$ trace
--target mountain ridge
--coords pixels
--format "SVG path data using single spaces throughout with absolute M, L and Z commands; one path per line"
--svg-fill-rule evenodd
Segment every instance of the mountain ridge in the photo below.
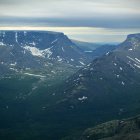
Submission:
M 29 73 L 29 71 L 24 75 L 15 75 L 12 77 L 0 78 L 0 98 L 1 100 L 0 105 L 1 123 L 2 121 L 1 130 L 9 128 L 5 133 L 5 138 L 9 132 L 10 134 L 10 139 L 18 136 L 21 138 L 29 138 L 28 133 L 33 132 L 30 136 L 30 139 L 39 139 L 41 136 L 42 140 L 51 139 L 61 139 L 72 138 L 74 136 L 75 140 L 86 128 L 89 128 L 106 121 L 125 118 L 136 115 L 140 113 L 140 97 L 139 93 L 140 87 L 140 73 L 139 68 L 140 52 L 139 41 L 133 42 L 124 42 L 115 50 L 111 52 L 108 52 L 101 57 L 94 60 L 76 72 L 72 73 L 70 77 L 67 72 L 71 69 L 69 67 L 66 73 L 63 72 L 64 67 L 60 67 L 64 77 L 63 82 L 58 75 L 60 71 L 52 71 L 56 74 L 49 76 L 54 78 L 54 80 L 48 82 L 49 75 L 43 74 L 40 72 L 35 75 L 37 76 L 27 76 L 35 73 Z M 22 125 L 24 128 L 20 129 Z M 11 64 L 15 66 L 15 63 Z
M 121 140 L 132 140 L 130 139 L 136 140 L 140 139 L 140 116 L 135 116 L 137 117 L 132 117 L 127 119 L 117 120 L 109 121 L 94 127 L 95 128 L 89 128 L 85 130 L 82 136 L 81 140 Z

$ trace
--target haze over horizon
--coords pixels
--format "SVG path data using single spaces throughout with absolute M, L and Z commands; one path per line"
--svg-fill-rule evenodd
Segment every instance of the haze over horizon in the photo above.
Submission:
M 139 11 L 140 1 L 136 0 L 131 1 L 127 0 L 75 0 L 77 1 L 71 0 L 35 0 L 37 1 L 31 0 L 26 0 L 22 1 L 16 0 L 0 0 L 0 10 L 1 8 L 0 17 L 0 30 L 43 30 L 56 31 L 63 32 L 73 39 L 90 42 L 120 42 L 124 40 L 128 34 L 140 32 L 140 9 Z

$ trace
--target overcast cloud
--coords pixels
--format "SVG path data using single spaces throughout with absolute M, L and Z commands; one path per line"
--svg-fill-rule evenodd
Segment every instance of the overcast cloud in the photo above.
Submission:
M 136 31 L 140 31 L 140 0 L 0 0 L 0 26 L 3 27 L 3 26 L 7 27 L 12 26 L 16 27 L 16 26 L 20 27 L 24 26 L 51 27 L 84 27 L 88 27 L 101 28 L 111 30 L 121 29 L 125 31 L 126 31 L 126 29 L 130 31 L 130 33 Z

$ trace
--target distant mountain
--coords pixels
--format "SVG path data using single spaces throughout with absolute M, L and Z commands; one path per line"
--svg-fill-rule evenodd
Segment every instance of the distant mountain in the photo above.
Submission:
M 72 40 L 73 44 L 74 43 L 80 48 L 89 56 L 93 59 L 91 60 L 93 60 L 100 57 L 105 54 L 114 50 L 118 47 L 117 45 L 103 44 L 105 45 L 95 43 L 81 42 L 83 41 Z
M 80 70 L 75 74 L 65 81 L 65 83 L 63 86 L 63 91 L 58 92 L 57 94 L 63 96 L 63 97 L 52 110 L 63 114 L 65 111 L 65 117 L 69 118 L 69 122 L 74 121 L 79 123 L 72 124 L 75 129 L 80 127 L 83 128 L 91 125 L 91 122 L 93 125 L 109 120 L 119 118 L 123 118 L 138 114 L 140 113 L 140 93 L 139 95 L 140 87 L 140 34 L 132 34 L 134 35 L 129 35 L 125 41 L 119 45 L 117 49 L 110 53 L 107 53 L 102 57 L 95 60 Z M 72 118 L 68 117 L 72 115 Z
M 119 46 L 115 45 L 112 45 L 107 44 L 103 45 L 99 47 L 92 51 L 86 51 L 84 52 L 89 54 L 87 55 L 90 55 L 93 59 L 93 60 L 97 58 L 99 58 L 106 54 L 107 53 L 111 52 L 117 48 Z
M 29 57 L 29 53 L 33 58 L 33 56 L 39 58 L 45 58 L 48 60 L 52 60 L 59 61 L 59 62 L 63 61 L 67 63 L 72 64 L 82 65 L 86 59 L 83 52 L 73 43 L 71 41 L 67 36 L 62 33 L 55 32 L 35 31 L 1 31 L 0 34 L 0 45 L 3 50 L 2 49 L 3 53 L 5 48 L 6 49 L 11 53 L 10 55 L 18 55 L 23 57 L 28 55 Z M 12 54 L 12 50 L 13 51 L 17 51 L 22 54 Z M 18 58 L 18 56 L 16 56 L 14 57 Z M 5 47 L 7 46 L 8 48 Z M 11 58 L 10 59 L 12 62 Z M 18 66 L 18 61 L 17 64 Z
M 93 43 L 81 41 L 71 39 L 71 41 L 77 45 L 79 47 L 85 51 L 91 51 L 97 49 L 97 48 L 102 46 L 102 45 L 97 43 Z
M 67 36 L 62 33 L 57 32 L 41 31 L 0 31 L 0 71 L 2 78 L 4 75 L 13 74 L 19 74 L 23 75 L 36 76 L 47 77 L 47 79 L 51 79 L 51 78 L 55 79 L 56 75 L 60 75 L 60 79 L 66 78 L 70 75 L 72 74 L 80 68 L 87 64 L 92 59 L 88 55 L 71 41 Z
M 94 101 L 95 96 L 99 98 L 106 97 L 107 100 L 107 96 L 115 96 L 114 101 L 117 97 L 118 99 L 120 95 L 125 97 L 127 95 L 127 91 L 129 91 L 129 94 L 133 92 L 132 96 L 136 91 L 137 94 L 136 88 L 139 88 L 140 80 L 140 34 L 135 34 L 133 35 L 129 35 L 126 40 L 121 44 L 120 44 L 116 50 L 110 53 L 107 53 L 102 57 L 95 60 L 91 63 L 80 70 L 74 75 L 66 81 L 68 89 L 65 89 L 70 93 L 72 98 L 77 98 L 77 96 L 87 96 L 86 101 L 88 102 L 92 102 L 92 98 Z M 119 102 L 120 100 L 116 101 Z
M 15 43 L 14 47 L 10 46 L 12 44 L 5 43 L 3 39 L 1 42 L 0 53 L 4 56 L 0 58 L 1 63 L 0 66 L 1 70 L 0 87 L 0 138 L 3 139 L 9 140 L 18 138 L 20 140 L 25 139 L 44 140 L 48 139 L 53 140 L 53 139 L 64 140 L 77 140 L 84 130 L 103 122 L 115 119 L 120 119 L 135 115 L 140 113 L 140 93 L 139 95 L 140 87 L 140 34 L 134 34 L 128 36 L 126 40 L 122 43 L 114 50 L 105 54 L 89 63 L 84 59 L 80 60 L 86 55 L 82 49 L 77 46 L 73 47 L 68 46 L 70 50 L 75 52 L 75 56 L 59 54 L 64 61 L 61 61 L 51 53 L 44 54 L 45 48 L 29 46 L 22 46 Z M 57 53 L 56 49 L 60 48 L 59 52 L 64 53 L 62 49 L 62 45 L 57 45 L 54 51 L 49 47 L 51 51 Z M 1 74 L 13 69 L 15 73 L 4 76 Z M 74 61 L 68 61 L 71 59 L 76 60 L 76 63 L 71 63 Z M 55 35 L 58 33 L 51 33 L 51 35 Z M 80 65 L 81 60 L 84 64 Z M 27 67 L 26 65 L 28 61 L 29 65 Z M 52 39 L 51 43 L 56 40 Z M 19 74 L 15 72 L 19 70 Z M 26 54 L 24 57 L 24 50 Z M 19 63 L 22 62 L 24 66 Z M 33 49 L 38 50 L 37 52 Z M 24 59 L 24 61 L 20 61 Z
M 25 73 L 33 76 L 38 75 L 44 76 L 48 75 L 51 77 L 55 77 L 56 73 L 60 73 L 61 77 L 65 77 L 63 75 L 67 74 L 67 77 L 75 72 L 79 69 L 84 66 L 97 57 L 99 57 L 103 54 L 107 52 L 106 51 L 105 47 L 93 52 L 93 53 L 85 51 L 84 50 L 83 48 L 78 46 L 74 43 L 65 35 L 63 33 L 46 31 L 0 31 L 0 72 L 3 77 L 3 74 L 25 74 Z M 107 50 L 110 51 L 113 49 L 110 46 Z
M 133 35 L 129 35 L 126 40 L 121 44 L 120 44 L 116 50 L 110 53 L 107 53 L 102 57 L 95 60 L 91 63 L 82 69 L 80 70 L 66 81 L 66 87 L 65 91 L 69 97 L 68 101 L 73 100 L 79 104 L 79 103 L 84 101 L 94 107 L 96 106 L 100 107 L 97 109 L 102 109 L 102 107 L 108 109 L 112 109 L 117 112 L 113 115 L 119 115 L 119 111 L 118 113 L 119 108 L 123 108 L 124 112 L 129 112 L 131 108 L 127 108 L 130 107 L 137 103 L 139 104 L 139 100 L 140 100 L 139 96 L 138 91 L 140 83 L 140 34 L 135 34 Z M 129 98 L 130 96 L 134 98 Z M 126 102 L 126 98 L 128 98 L 127 100 Z

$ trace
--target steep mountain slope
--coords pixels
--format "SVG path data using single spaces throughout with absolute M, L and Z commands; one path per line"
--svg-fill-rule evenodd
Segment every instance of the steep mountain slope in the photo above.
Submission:
M 119 48 L 114 51 L 110 53 L 106 53 L 103 57 L 95 60 L 91 63 L 79 71 L 67 80 L 63 86 L 64 90 L 59 92 L 61 96 L 64 96 L 64 99 L 58 102 L 57 102 L 56 106 L 52 109 L 54 114 L 59 112 L 61 114 L 65 111 L 65 117 L 68 118 L 69 122 L 75 122 L 72 127 L 76 129 L 80 128 L 82 129 L 91 125 L 92 124 L 94 125 L 111 119 L 128 117 L 140 113 L 140 93 L 139 95 L 140 87 L 140 45 L 140 34 L 134 34 L 127 37 L 126 41 L 119 45 Z M 75 136 L 69 138 L 72 139 L 76 139 Z M 62 115 L 59 119 L 61 120 Z
M 108 96 L 108 99 L 112 97 L 116 100 L 114 97 L 118 96 L 118 98 L 122 98 L 122 105 L 123 103 L 123 99 L 122 97 L 128 96 L 128 94 L 132 95 L 133 96 L 136 92 L 137 94 L 137 87 L 139 90 L 140 80 L 140 34 L 136 34 L 134 35 L 129 35 L 127 39 L 121 44 L 120 45 L 118 49 L 111 53 L 108 53 L 101 58 L 95 60 L 87 66 L 79 71 L 74 75 L 65 82 L 67 82 L 66 86 L 69 87 L 64 90 L 69 94 L 67 95 L 77 100 L 78 98 L 85 97 L 86 102 L 93 102 L 96 96 L 96 99 L 105 97 L 105 101 L 106 100 Z M 119 97 L 119 94 L 121 94 L 121 97 Z M 119 102 L 120 100 L 116 101 Z
M 90 57 L 83 51 L 73 43 L 71 41 L 67 36 L 62 33 L 57 32 L 41 31 L 0 31 L 0 78 L 9 77 L 15 79 L 14 75 L 17 75 L 17 80 L 22 79 L 22 77 L 27 77 L 40 78 L 44 78 L 43 82 L 44 81 L 50 83 L 50 84 L 60 82 L 67 78 L 91 60 L 91 57 Z M 57 80 L 59 79 L 60 81 Z
M 95 128 L 90 128 L 84 131 L 82 138 L 79 139 L 84 140 L 133 140 L 139 140 L 140 138 L 140 116 L 138 116 L 133 118 L 120 120 L 115 120 L 108 122 L 104 123 L 94 127 Z
M 96 50 L 95 53 L 88 53 L 84 51 L 84 50 L 73 43 L 67 36 L 62 33 L 57 32 L 41 31 L 0 31 L 0 71 L 1 75 L 0 77 L 4 77 L 4 75 L 21 75 L 26 75 L 34 77 L 46 78 L 46 80 L 50 82 L 51 81 L 55 80 L 55 82 L 58 77 L 61 81 L 67 78 L 79 69 L 84 66 L 96 57 L 99 57 L 99 55 L 95 56 L 96 54 Z M 101 54 L 105 53 L 106 52 L 103 47 L 102 49 L 100 49 Z M 112 50 L 111 46 L 108 50 Z
M 84 65 L 90 60 L 82 50 L 69 40 L 67 36 L 62 33 L 42 31 L 0 31 L 0 64 L 5 66 L 10 67 L 10 65 L 15 67 L 15 69 L 30 69 L 28 68 L 39 69 L 46 68 L 55 64 L 61 65 L 75 66 L 78 68 Z
M 25 52 L 22 53 L 26 53 L 26 51 L 27 51 L 31 53 L 33 56 L 44 57 L 48 58 L 49 59 L 60 59 L 58 58 L 64 59 L 71 62 L 71 59 L 80 59 L 82 56 L 83 55 L 81 50 L 73 43 L 71 41 L 67 36 L 62 33 L 57 32 L 39 31 L 1 31 L 0 40 L 0 45 L 3 46 L 4 46 L 8 45 L 12 47 L 18 46 L 22 48 Z
M 118 119 L 127 117 L 138 114 L 140 113 L 140 96 L 139 92 L 140 88 L 140 71 L 139 67 L 140 53 L 140 34 L 133 35 L 129 35 L 125 41 L 114 51 L 110 53 L 106 53 L 103 57 L 97 59 L 80 70 L 75 74 L 66 80 L 64 84 L 55 87 L 45 88 L 38 88 L 38 90 L 27 96 L 22 100 L 17 100 L 29 107 L 25 109 L 25 112 L 28 112 L 28 115 L 24 115 L 24 118 L 19 118 L 25 121 L 27 117 L 33 121 L 26 123 L 30 126 L 29 128 L 25 127 L 26 131 L 22 129 L 20 136 L 23 136 L 23 131 L 25 131 L 27 138 L 31 128 L 33 133 L 30 138 L 35 139 L 42 136 L 42 140 L 49 139 L 53 139 L 74 140 L 78 139 L 81 134 L 85 129 L 96 125 L 103 122 L 114 119 Z M 12 127 L 12 130 L 15 130 L 11 135 L 14 139 L 17 132 L 17 127 Z M 13 109 L 15 115 L 17 110 Z M 33 125 L 37 126 L 32 128 L 32 124 Z M 37 135 L 34 134 L 38 131 Z M 22 104 L 19 106 L 22 107 Z
M 39 74 L 34 77 L 30 77 L 26 74 L 18 75 L 14 75 L 12 78 L 8 76 L 0 79 L 0 118 L 0 137 L 7 140 L 19 138 L 19 140 L 26 139 L 42 140 L 53 139 L 73 140 L 78 138 L 85 129 L 106 121 L 131 116 L 140 113 L 140 96 L 139 92 L 140 88 L 140 51 L 140 34 L 136 34 L 134 35 L 129 35 L 125 41 L 114 51 L 110 53 L 107 53 L 102 57 L 95 60 L 81 69 L 62 84 L 51 85 L 47 80 L 48 76 Z M 58 78 L 52 82 L 60 82 L 60 77 L 56 77 Z M 12 61 L 12 65 L 16 65 Z M 62 74 L 66 78 L 67 75 Z M 30 51 L 27 53 L 31 54 Z

